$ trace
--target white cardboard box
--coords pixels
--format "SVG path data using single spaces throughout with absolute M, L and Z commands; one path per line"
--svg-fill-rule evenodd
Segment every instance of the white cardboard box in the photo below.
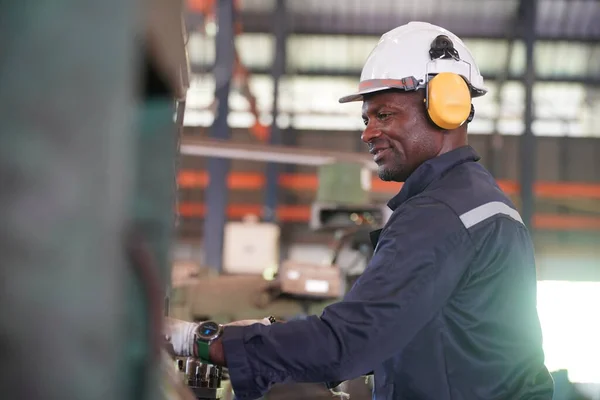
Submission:
M 226 224 L 225 228 L 223 264 L 223 272 L 227 274 L 243 274 L 262 275 L 266 269 L 277 269 L 279 262 L 279 250 L 280 228 L 277 224 L 261 222 L 251 222 L 230 222 Z

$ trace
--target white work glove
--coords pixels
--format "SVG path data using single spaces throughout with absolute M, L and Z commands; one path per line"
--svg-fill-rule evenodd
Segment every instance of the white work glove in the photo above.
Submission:
M 165 320 L 165 335 L 173 347 L 173 350 L 176 356 L 185 357 L 190 357 L 194 355 L 194 334 L 198 324 L 167 317 Z
M 176 356 L 185 357 L 190 357 L 194 355 L 194 334 L 196 329 L 199 324 L 171 318 L 167 317 L 165 321 L 165 334 L 173 347 L 173 350 Z M 259 323 L 265 325 L 269 325 L 271 324 L 268 318 L 264 318 L 260 320 L 241 320 L 226 324 L 223 326 L 247 326 Z

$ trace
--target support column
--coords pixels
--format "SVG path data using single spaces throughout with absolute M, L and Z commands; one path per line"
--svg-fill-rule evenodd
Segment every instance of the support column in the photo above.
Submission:
M 507 53 L 503 69 L 500 72 L 497 80 L 497 84 L 494 101 L 497 103 L 497 113 L 494 119 L 494 126 L 492 134 L 489 138 L 488 145 L 488 153 L 489 159 L 487 163 L 488 169 L 493 176 L 497 179 L 504 178 L 504 163 L 502 160 L 506 158 L 506 154 L 502 154 L 504 139 L 499 129 L 499 122 L 502 115 L 503 103 L 503 97 L 502 92 L 505 84 L 510 74 L 510 66 L 511 68 L 515 41 L 514 33 L 519 27 L 523 19 L 522 13 L 518 11 L 514 18 L 511 29 L 507 34 Z
M 569 144 L 571 139 L 567 134 L 569 128 L 568 121 L 563 121 L 565 132 L 564 136 L 557 139 L 560 141 L 558 159 L 558 180 L 562 182 L 569 181 L 570 178 L 569 173 L 569 158 L 570 154 L 569 149 Z M 558 234 L 559 240 L 564 243 L 568 243 L 569 238 L 573 236 L 573 233 L 568 231 L 563 231 Z M 566 204 L 562 204 L 558 206 L 557 210 L 560 214 L 567 215 L 569 214 L 571 210 Z
M 282 131 L 277 123 L 280 80 L 285 74 L 286 62 L 286 46 L 288 34 L 286 16 L 286 0 L 277 0 L 273 16 L 275 43 L 275 53 L 272 72 L 273 84 L 273 93 L 272 120 L 270 136 L 269 144 L 282 145 Z M 270 222 L 276 221 L 277 216 L 276 213 L 278 204 L 279 192 L 279 186 L 278 181 L 281 166 L 276 163 L 268 163 L 266 166 L 266 180 L 265 203 L 263 213 L 264 220 Z
M 211 138 L 224 139 L 229 139 L 231 133 L 228 125 L 229 95 L 234 62 L 234 13 L 233 0 L 219 0 L 217 4 L 217 19 L 218 29 L 216 37 L 216 58 L 213 73 L 215 81 L 215 98 L 217 102 L 217 108 L 214 122 L 210 134 Z M 228 199 L 227 179 L 230 168 L 230 160 L 210 157 L 208 161 L 207 169 L 209 174 L 209 182 L 206 192 L 206 213 L 204 224 L 203 238 L 205 254 L 205 265 L 216 270 L 220 271 L 222 267 L 224 235 L 224 229 L 227 217 L 226 210 Z
M 524 120 L 524 131 L 521 138 L 520 153 L 520 163 L 521 173 L 520 177 L 521 193 L 521 211 L 523 222 L 533 233 L 531 224 L 534 211 L 534 200 L 533 187 L 535 179 L 536 151 L 536 139 L 533 134 L 532 127 L 534 119 L 534 103 L 533 92 L 535 80 L 535 67 L 534 50 L 536 38 L 537 0 L 522 0 L 524 17 L 522 26 L 523 30 L 523 37 L 526 48 L 526 68 L 524 80 L 525 95 Z

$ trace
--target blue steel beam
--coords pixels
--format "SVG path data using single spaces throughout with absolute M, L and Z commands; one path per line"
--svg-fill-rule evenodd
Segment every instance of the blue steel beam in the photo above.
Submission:
M 227 119 L 229 110 L 228 104 L 234 61 L 234 13 L 233 0 L 219 0 L 217 8 L 217 17 L 218 29 L 216 37 L 216 58 L 214 70 L 215 84 L 215 98 L 217 102 L 217 109 L 213 125 L 210 134 L 211 138 L 224 139 L 229 139 L 231 134 Z M 203 240 L 205 255 L 205 265 L 218 271 L 222 269 L 224 235 L 226 219 L 226 208 L 228 199 L 227 178 L 230 168 L 230 160 L 226 159 L 209 158 L 207 165 L 209 176 L 209 182 L 206 193 L 206 203 L 207 211 L 204 226 Z
M 533 89 L 535 82 L 535 65 L 534 50 L 536 38 L 536 30 L 537 0 L 522 0 L 522 5 L 523 19 L 522 17 L 523 38 L 526 45 L 526 69 L 524 77 L 525 97 L 524 118 L 524 134 L 521 136 L 520 153 L 521 212 L 524 224 L 532 231 L 532 218 L 534 211 L 534 201 L 533 186 L 535 178 L 536 152 L 536 139 L 533 133 L 532 128 L 534 117 L 534 106 Z
M 286 45 L 288 33 L 286 21 L 286 0 L 277 0 L 274 12 L 273 20 L 275 41 L 275 53 L 272 72 L 273 84 L 273 98 L 271 131 L 269 140 L 270 144 L 278 145 L 282 144 L 282 132 L 277 123 L 278 112 L 279 108 L 278 101 L 279 97 L 280 79 L 285 74 L 286 58 Z M 266 166 L 266 184 L 264 210 L 263 214 L 265 221 L 274 222 L 276 219 L 276 212 L 279 195 L 278 179 L 280 170 L 280 166 L 275 163 L 268 163 Z

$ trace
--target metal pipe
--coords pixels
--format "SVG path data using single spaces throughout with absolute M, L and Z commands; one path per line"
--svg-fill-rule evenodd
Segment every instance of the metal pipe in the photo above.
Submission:
M 377 166 L 369 154 L 352 152 L 330 151 L 289 146 L 281 146 L 254 144 L 234 143 L 223 140 L 198 138 L 190 135 L 183 137 L 180 148 L 183 155 L 259 161 L 266 161 L 275 163 L 317 166 L 340 162 L 359 163 L 372 170 L 377 170 Z

